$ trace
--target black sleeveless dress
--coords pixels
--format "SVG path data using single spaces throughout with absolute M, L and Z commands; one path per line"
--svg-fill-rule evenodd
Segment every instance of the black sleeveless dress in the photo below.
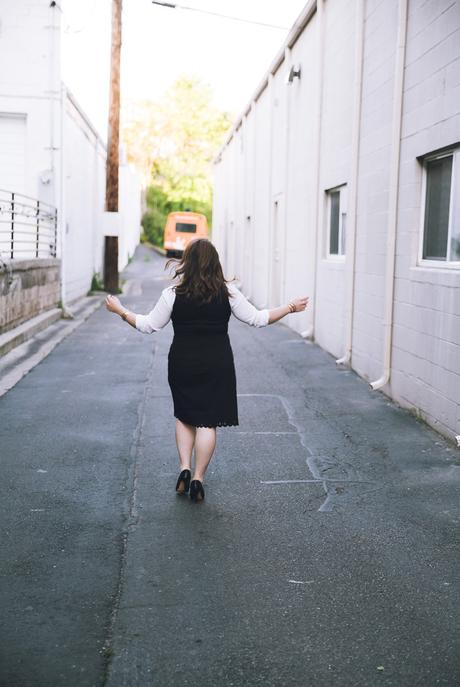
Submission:
M 168 379 L 173 399 L 175 417 L 187 424 L 198 427 L 237 426 L 238 422 L 236 387 L 236 380 L 233 354 L 228 335 L 228 323 L 231 313 L 231 309 L 227 294 L 215 299 L 208 304 L 194 301 L 181 294 L 176 294 L 171 315 L 174 332 L 174 337 L 168 354 Z

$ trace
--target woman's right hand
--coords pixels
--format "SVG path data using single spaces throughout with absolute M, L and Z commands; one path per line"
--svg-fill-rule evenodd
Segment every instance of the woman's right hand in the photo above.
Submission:
M 119 315 L 123 312 L 123 308 L 120 301 L 116 296 L 110 294 L 106 296 L 105 302 L 106 308 L 111 312 L 115 313 Z
M 295 307 L 295 312 L 300 312 L 304 311 L 307 307 L 309 299 L 309 297 L 303 297 L 301 298 L 295 299 L 291 301 L 292 303 Z

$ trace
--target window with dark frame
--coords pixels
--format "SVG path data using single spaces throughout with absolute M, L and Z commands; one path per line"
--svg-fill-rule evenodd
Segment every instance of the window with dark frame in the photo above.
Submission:
M 460 147 L 457 143 L 455 147 L 427 155 L 422 159 L 423 169 L 423 182 L 424 196 L 422 200 L 422 221 L 420 247 L 420 259 L 427 262 L 442 263 L 446 266 L 458 269 L 460 262 Z
M 423 259 L 434 260 L 447 260 L 448 256 L 449 214 L 450 207 L 453 155 L 441 157 L 426 161 L 426 183 L 424 229 L 423 244 Z
M 334 255 L 339 254 L 339 236 L 340 214 L 340 190 L 329 192 L 330 204 L 330 222 L 329 245 L 329 253 Z
M 331 257 L 342 257 L 345 255 L 346 243 L 346 228 L 347 206 L 347 187 L 346 184 L 326 191 L 328 201 L 327 218 L 328 223 L 327 242 L 327 255 Z

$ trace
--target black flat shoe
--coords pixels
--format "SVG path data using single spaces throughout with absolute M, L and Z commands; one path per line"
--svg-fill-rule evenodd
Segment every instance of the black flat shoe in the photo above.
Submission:
M 205 494 L 201 481 L 197 480 L 193 480 L 190 485 L 190 496 L 191 500 L 196 502 L 204 500 Z
M 186 469 L 181 471 L 176 484 L 176 492 L 179 494 L 184 494 L 188 492 L 190 486 L 191 474 L 190 470 Z

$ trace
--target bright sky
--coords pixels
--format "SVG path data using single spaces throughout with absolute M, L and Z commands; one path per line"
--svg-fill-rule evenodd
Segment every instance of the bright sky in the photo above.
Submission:
M 122 97 L 141 99 L 159 99 L 170 84 L 182 75 L 193 75 L 210 84 L 215 94 L 215 103 L 236 116 L 248 101 L 286 37 L 287 31 L 238 22 L 180 9 L 170 9 L 153 5 L 150 0 L 123 0 L 122 74 Z M 111 0 L 62 0 L 63 16 L 63 78 L 102 136 L 106 138 L 110 53 L 111 17 Z M 287 27 L 292 26 L 307 0 L 184 0 L 181 4 L 210 11 Z

